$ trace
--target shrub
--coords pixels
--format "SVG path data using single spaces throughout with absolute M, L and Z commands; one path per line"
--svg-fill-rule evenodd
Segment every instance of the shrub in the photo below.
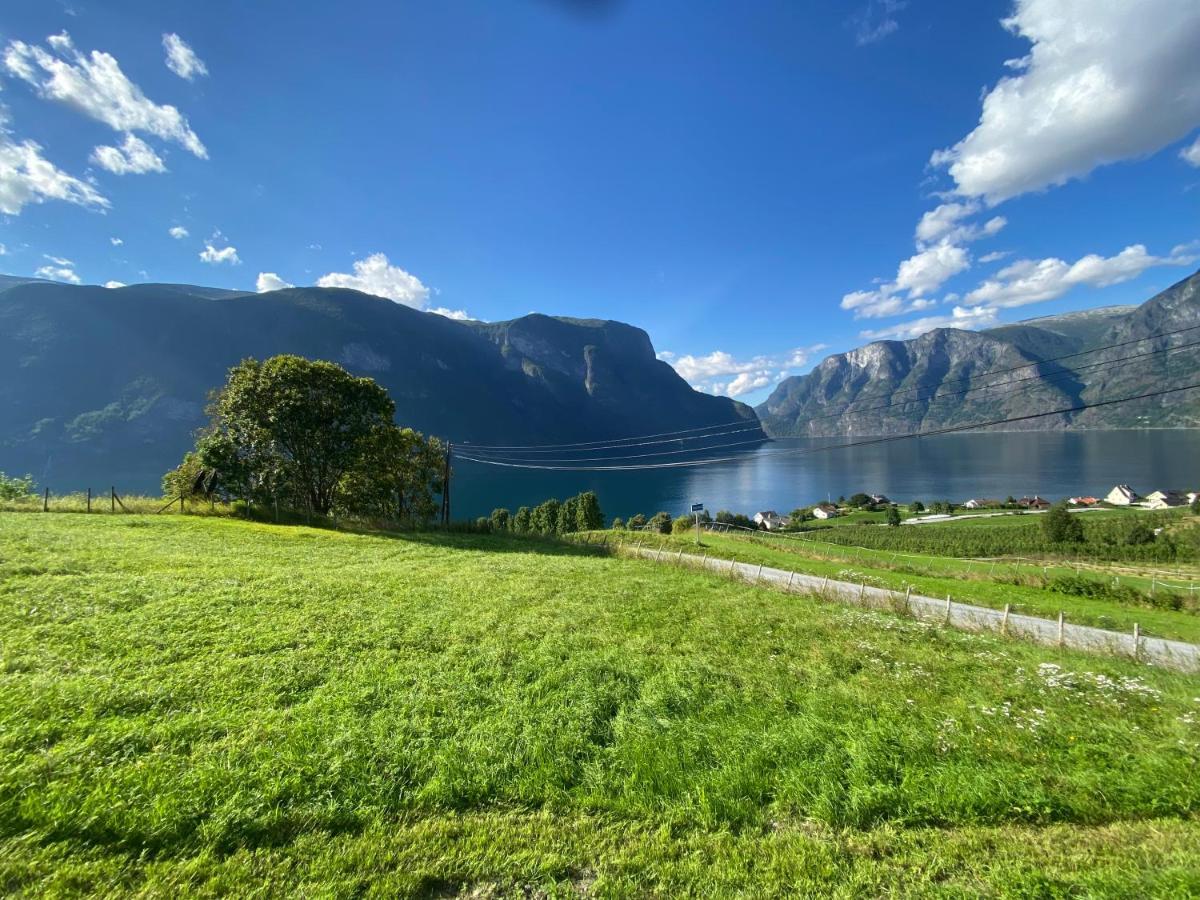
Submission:
M 643 514 L 639 513 L 631 517 L 628 521 L 628 528 L 632 530 L 639 530 L 645 527 L 647 523 L 646 517 Z
M 491 530 L 497 532 L 510 530 L 512 519 L 510 511 L 505 508 L 497 508 L 492 511 L 490 519 Z
M 694 527 L 695 522 L 691 516 L 685 515 L 681 515 L 673 521 L 671 529 L 672 533 L 677 534 L 684 534 Z
M 613 521 L 611 526 L 613 530 L 625 530 L 625 524 L 621 517 L 614 517 Z
M 35 484 L 32 476 L 27 474 L 23 477 L 8 476 L 0 470 L 0 500 L 12 500 L 19 499 L 35 494 Z
M 894 503 L 887 508 L 887 525 L 892 526 L 899 526 L 901 523 L 901 517 L 898 508 Z
M 672 526 L 672 518 L 668 512 L 660 511 L 653 516 L 647 523 L 650 529 L 662 534 L 670 534 Z
M 1084 530 L 1082 522 L 1078 517 L 1070 514 L 1065 503 L 1059 503 L 1046 513 L 1041 520 L 1042 531 L 1047 540 L 1054 543 L 1079 543 L 1084 541 Z

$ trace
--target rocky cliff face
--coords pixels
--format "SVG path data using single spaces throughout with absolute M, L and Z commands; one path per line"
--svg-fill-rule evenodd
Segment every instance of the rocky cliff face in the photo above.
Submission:
M 1191 349 L 1126 361 L 1124 357 L 1200 340 L 1200 329 L 1054 362 L 1058 357 L 1200 324 L 1200 272 L 1137 307 L 1116 307 L 1028 321 L 983 332 L 939 329 L 909 341 L 882 341 L 827 358 L 809 374 L 784 380 L 757 410 L 767 432 L 773 436 L 834 436 L 899 434 L 1012 417 L 1137 394 L 1165 385 L 1200 379 L 1200 354 Z M 1003 426 L 1010 429 L 1036 429 L 1138 427 L 1200 427 L 1200 392 L 1035 419 Z
M 393 395 L 400 423 L 460 442 L 519 443 L 586 441 L 756 419 L 744 404 L 695 392 L 667 365 L 657 360 L 646 332 L 623 323 L 532 315 L 502 323 L 462 323 L 352 291 L 305 288 L 256 295 L 179 285 L 139 285 L 116 289 L 48 283 L 0 283 L 0 470 L 33 473 L 59 490 L 115 482 L 140 491 L 155 488 L 162 473 L 176 463 L 202 422 L 206 394 L 223 383 L 228 368 L 243 358 L 289 353 L 338 362 L 354 373 L 373 377 Z

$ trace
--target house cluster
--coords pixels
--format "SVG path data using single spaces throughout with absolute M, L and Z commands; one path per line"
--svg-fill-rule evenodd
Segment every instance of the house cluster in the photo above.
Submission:
M 768 531 L 777 531 L 786 528 L 791 522 L 791 518 L 785 515 L 781 516 L 774 509 L 756 512 L 752 519 L 757 526 Z M 815 519 L 824 520 L 834 518 L 842 514 L 843 510 L 836 504 L 829 502 L 821 502 L 812 507 L 811 514 Z M 870 506 L 877 507 L 890 505 L 892 501 L 883 494 L 870 494 Z
M 1186 506 L 1194 502 L 1200 494 L 1196 491 L 1187 492 L 1172 490 L 1157 490 L 1143 497 L 1126 484 L 1118 484 L 1102 499 L 1105 503 L 1115 506 L 1139 506 L 1150 509 L 1165 509 Z M 1080 505 L 1095 505 L 1101 501 L 1094 498 L 1071 498 L 1070 503 Z

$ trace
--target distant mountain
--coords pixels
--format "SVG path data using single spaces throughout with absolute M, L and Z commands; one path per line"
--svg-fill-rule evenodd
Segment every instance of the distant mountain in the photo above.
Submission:
M 505 323 L 460 322 L 350 290 L 305 288 L 250 294 L 184 285 L 143 284 L 114 289 L 17 280 L 0 283 L 0 471 L 31 472 L 58 491 L 114 483 L 131 490 L 150 490 L 190 445 L 209 391 L 223 384 L 228 368 L 242 359 L 288 353 L 335 361 L 354 373 L 374 377 L 395 399 L 399 423 L 460 442 L 515 444 L 586 441 L 744 421 L 756 424 L 754 411 L 745 404 L 696 392 L 656 355 L 645 331 L 619 322 L 530 315 Z
M 1055 361 L 1072 354 L 1200 324 L 1200 276 L 1199 272 L 1136 307 L 1110 307 L 1029 320 L 978 332 L 941 328 L 909 341 L 881 341 L 828 357 L 807 375 L 786 378 L 756 410 L 767 433 L 773 436 L 833 436 L 901 434 L 1010 417 L 1127 396 L 1200 379 L 1200 350 L 1192 349 L 1131 360 L 1124 357 L 1200 340 L 1200 330 Z M 1153 427 L 1200 427 L 1200 395 L 1200 391 L 1013 423 L 1003 427 L 1017 429 Z M 964 391 L 995 383 L 995 389 Z

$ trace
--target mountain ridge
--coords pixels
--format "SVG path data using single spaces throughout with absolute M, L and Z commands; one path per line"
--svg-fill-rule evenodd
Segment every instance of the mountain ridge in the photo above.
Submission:
M 182 285 L 133 285 L 117 288 L 29 281 L 0 288 L 0 470 L 32 472 L 45 484 L 121 483 L 149 491 L 190 445 L 209 391 L 222 385 L 228 368 L 242 359 L 288 353 L 335 361 L 354 373 L 375 378 L 395 399 L 399 423 L 460 442 L 523 444 L 598 440 L 741 421 L 756 423 L 754 411 L 746 404 L 697 392 L 655 355 L 648 334 L 632 325 L 600 319 L 567 319 L 537 314 L 499 323 L 461 322 L 351 290 L 330 288 L 292 288 L 259 295 Z
M 1200 370 L 1200 351 L 1186 350 L 1128 361 L 1133 354 L 1175 346 L 1185 341 L 1152 336 L 1200 323 L 1200 271 L 1182 280 L 1137 306 L 1112 306 L 1036 318 L 976 332 L 943 327 L 906 341 L 877 341 L 824 359 L 807 374 L 784 379 L 756 410 L 769 436 L 819 436 L 894 435 L 1012 417 L 1138 394 L 1182 373 Z M 1180 395 L 1010 423 L 1014 431 L 1077 428 L 1200 427 L 1200 397 Z M 1098 351 L 1093 349 L 1137 340 L 1142 343 Z M 964 391 L 995 383 L 993 390 Z

